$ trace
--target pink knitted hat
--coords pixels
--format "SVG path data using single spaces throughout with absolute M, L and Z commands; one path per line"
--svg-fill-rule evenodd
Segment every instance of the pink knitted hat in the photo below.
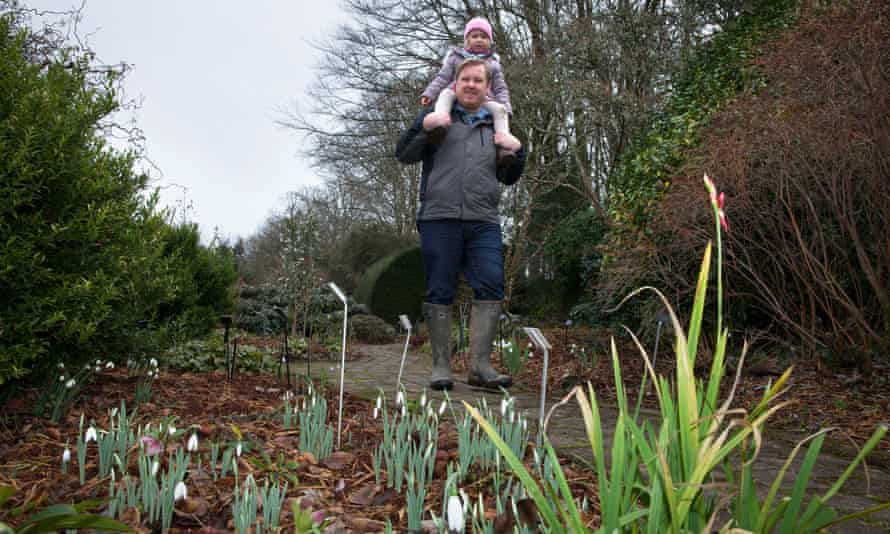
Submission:
M 490 23 L 485 19 L 481 17 L 475 17 L 468 22 L 465 27 L 464 34 L 464 39 L 466 39 L 468 34 L 474 30 L 480 30 L 488 36 L 489 40 L 493 40 L 492 33 L 492 29 Z

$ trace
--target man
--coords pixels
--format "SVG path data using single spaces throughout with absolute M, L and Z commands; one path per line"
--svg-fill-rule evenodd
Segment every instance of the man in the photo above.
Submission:
M 430 108 L 424 110 L 401 136 L 396 149 L 396 159 L 407 164 L 422 161 L 420 204 L 417 220 L 424 262 L 427 293 L 422 311 L 430 333 L 433 362 L 430 387 L 437 390 L 450 389 L 453 384 L 450 365 L 451 349 L 452 306 L 461 270 L 474 293 L 470 330 L 471 363 L 467 378 L 470 385 L 491 388 L 510 387 L 512 378 L 494 371 L 490 361 L 491 349 L 501 311 L 504 289 L 503 255 L 498 205 L 500 194 L 499 182 L 510 186 L 519 180 L 524 168 L 525 150 L 512 136 L 495 134 L 491 115 L 482 107 L 491 82 L 491 75 L 484 61 L 471 57 L 458 66 L 455 89 L 456 103 L 451 111 L 451 125 L 443 138 L 433 141 L 431 132 L 442 126 Z M 500 168 L 497 164 L 498 147 L 516 154 L 511 163 Z

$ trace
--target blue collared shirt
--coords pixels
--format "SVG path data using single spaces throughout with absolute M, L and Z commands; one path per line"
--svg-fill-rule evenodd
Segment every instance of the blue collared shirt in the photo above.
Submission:
M 464 123 L 472 126 L 477 122 L 489 118 L 491 115 L 489 111 L 482 107 L 475 113 L 471 113 L 464 108 L 458 103 L 454 103 L 454 109 L 458 111 L 461 119 Z

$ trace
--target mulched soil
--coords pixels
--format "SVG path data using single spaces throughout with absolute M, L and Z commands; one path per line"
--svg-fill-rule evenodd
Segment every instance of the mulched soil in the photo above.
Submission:
M 162 373 L 152 390 L 151 402 L 138 407 L 138 423 L 157 422 L 163 417 L 177 416 L 177 428 L 195 427 L 199 433 L 202 451 L 208 451 L 210 442 L 234 442 L 233 424 L 244 434 L 245 452 L 239 460 L 241 479 L 252 472 L 257 481 L 277 472 L 280 466 L 259 463 L 260 451 L 296 464 L 299 486 L 288 488 L 288 499 L 301 498 L 334 519 L 328 532 L 380 532 L 388 518 L 399 532 L 407 527 L 405 496 L 375 485 L 372 454 L 382 439 L 380 421 L 371 420 L 368 402 L 345 394 L 342 452 L 322 462 L 298 450 L 298 430 L 284 430 L 279 412 L 284 386 L 273 373 L 243 373 L 228 381 L 223 373 Z M 16 523 L 33 511 L 53 503 L 70 503 L 107 496 L 108 479 L 98 480 L 95 444 L 88 455 L 87 483 L 80 487 L 75 460 L 64 475 L 60 469 L 61 453 L 66 443 L 75 443 L 81 412 L 101 428 L 108 427 L 108 410 L 125 399 L 131 407 L 137 378 L 124 369 L 105 370 L 89 385 L 60 425 L 30 414 L 35 397 L 18 397 L 3 405 L 0 423 L 0 485 L 12 486 L 17 491 L 0 514 L 0 520 Z M 789 390 L 783 397 L 794 405 L 776 414 L 770 427 L 807 434 L 825 426 L 836 426 L 856 442 L 863 443 L 878 423 L 890 421 L 890 394 L 886 385 L 887 369 L 877 368 L 871 376 L 833 374 L 805 360 L 796 363 Z M 554 394 L 590 380 L 600 399 L 614 401 L 611 359 L 607 357 L 608 335 L 576 328 L 567 333 L 560 329 L 544 330 L 554 347 L 550 353 L 548 381 Z M 233 475 L 215 481 L 204 471 L 191 469 L 188 480 L 189 500 L 178 502 L 171 532 L 231 532 Z M 760 360 L 743 372 L 736 396 L 738 405 L 751 407 L 760 399 L 764 386 L 784 369 L 777 361 Z M 457 437 L 452 425 L 444 421 L 440 426 L 437 474 L 427 491 L 426 509 L 440 512 L 446 462 L 457 458 Z M 630 341 L 620 341 L 618 351 L 629 398 L 635 401 L 642 375 L 642 359 Z M 574 492 L 594 502 L 593 477 L 564 463 Z M 533 391 L 539 387 L 542 359 L 540 354 L 530 358 L 515 381 Z M 656 363 L 657 372 L 670 376 L 674 367 L 665 336 Z M 890 466 L 890 440 L 885 440 L 870 458 L 872 462 Z M 482 474 L 462 487 L 472 495 L 490 487 L 489 475 Z M 150 532 L 139 514 L 129 513 L 124 520 L 138 532 Z M 576 354 L 581 345 L 601 356 L 585 366 Z M 294 526 L 288 502 L 281 513 L 281 527 L 288 531 Z M 331 413 L 336 416 L 336 384 L 326 390 Z M 279 340 L 250 339 L 250 344 L 279 346 Z M 656 408 L 656 398 L 650 393 L 644 397 L 644 405 Z M 457 372 L 467 363 L 459 358 L 453 363 Z M 486 505 L 490 518 L 495 515 L 490 500 Z M 697 373 L 705 377 L 708 368 L 702 366 Z M 594 509 L 589 518 L 594 525 L 597 521 Z M 131 462 L 130 473 L 136 475 L 135 462 Z M 183 446 L 188 437 L 187 432 L 179 440 Z M 575 354 L 568 348 L 575 342 Z
M 301 498 L 303 503 L 333 518 L 325 532 L 382 532 L 387 518 L 398 531 L 407 531 L 405 496 L 375 484 L 373 453 L 382 440 L 380 420 L 372 420 L 368 401 L 344 395 L 342 451 L 322 461 L 298 450 L 299 431 L 284 429 L 280 413 L 284 385 L 271 373 L 242 373 L 229 382 L 223 372 L 195 373 L 163 372 L 152 388 L 151 402 L 139 406 L 136 424 L 156 423 L 165 417 L 176 416 L 177 429 L 197 428 L 205 469 L 211 441 L 233 443 L 236 439 L 232 424 L 243 434 L 244 452 L 238 461 L 241 482 L 251 472 L 257 481 L 282 471 L 278 457 L 297 466 L 285 472 L 297 477 L 300 486 L 289 485 L 288 499 Z M 131 412 L 137 378 L 124 369 L 105 370 L 86 386 L 81 397 L 60 425 L 30 414 L 34 397 L 18 397 L 2 407 L 5 416 L 0 423 L 0 485 L 13 486 L 15 493 L 0 514 L 0 520 L 16 524 L 31 513 L 53 503 L 72 503 L 107 497 L 109 478 L 98 479 L 96 444 L 91 444 L 87 460 L 87 484 L 80 486 L 74 448 L 81 412 L 99 428 L 108 428 L 108 410 L 125 400 Z M 206 470 L 196 469 L 194 460 L 187 481 L 189 499 L 177 503 L 171 532 L 233 532 L 231 507 L 235 482 L 231 473 L 215 482 Z M 436 475 L 428 488 L 426 508 L 440 514 L 447 461 L 457 459 L 457 436 L 453 426 L 446 421 L 440 423 Z M 592 500 L 590 477 L 568 468 L 573 491 Z M 472 496 L 491 487 L 490 475 L 479 473 L 461 487 Z M 138 532 L 152 532 L 144 520 L 132 509 L 123 520 Z M 325 390 L 330 416 L 336 421 L 338 388 L 335 384 Z M 285 531 L 294 530 L 290 502 L 283 506 L 280 526 Z M 66 473 L 61 473 L 61 455 L 66 443 L 71 443 L 73 459 Z M 168 452 L 185 444 L 191 432 L 187 430 L 175 443 L 167 443 Z M 138 468 L 133 457 L 127 470 L 138 479 Z M 277 465 L 259 462 L 263 450 Z M 494 503 L 487 501 L 488 517 L 494 517 Z M 504 516 L 500 520 L 506 527 L 513 520 Z

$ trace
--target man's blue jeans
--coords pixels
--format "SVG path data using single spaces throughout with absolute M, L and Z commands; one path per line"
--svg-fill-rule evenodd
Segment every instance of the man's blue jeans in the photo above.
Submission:
M 504 295 L 504 276 L 501 231 L 500 226 L 494 223 L 451 219 L 418 222 L 425 272 L 427 290 L 426 303 L 449 305 L 453 302 L 458 283 L 458 274 L 462 271 L 477 300 L 501 301 Z

